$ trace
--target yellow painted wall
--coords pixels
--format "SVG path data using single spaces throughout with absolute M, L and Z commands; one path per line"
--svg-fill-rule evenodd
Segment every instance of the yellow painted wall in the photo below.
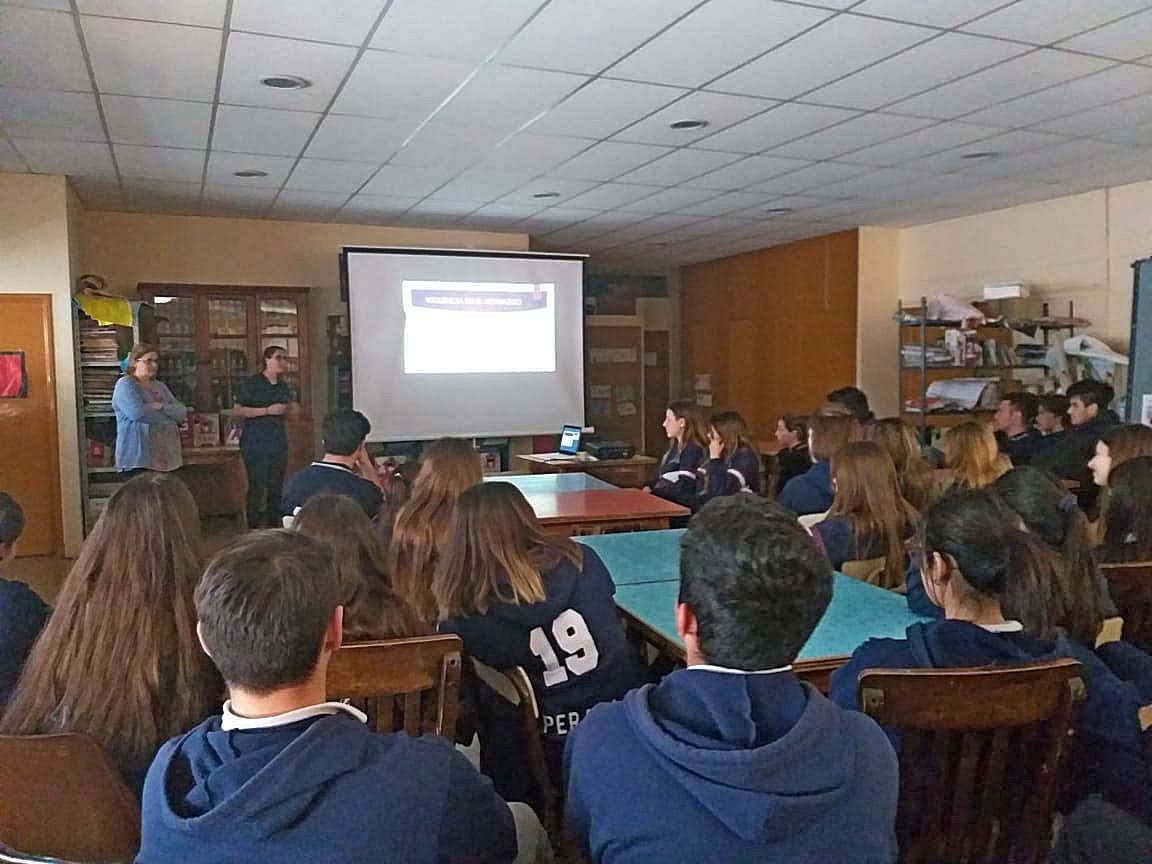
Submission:
M 857 384 L 869 397 L 871 408 L 878 417 L 894 416 L 900 412 L 898 361 L 896 351 L 896 332 L 892 317 L 900 297 L 899 271 L 900 265 L 900 230 L 875 227 L 863 227 L 858 230 L 858 285 Z

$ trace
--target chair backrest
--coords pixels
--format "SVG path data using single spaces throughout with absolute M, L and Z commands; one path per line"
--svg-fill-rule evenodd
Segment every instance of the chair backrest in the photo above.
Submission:
M 1069 659 L 1013 667 L 911 670 L 864 669 L 858 680 L 862 710 L 882 725 L 898 729 L 900 737 L 900 795 L 896 828 L 901 862 L 911 864 L 1042 864 L 1050 847 L 1053 814 L 1067 768 L 1072 726 L 1084 693 L 1079 664 Z
M 330 659 L 327 675 L 328 698 L 363 700 L 367 701 L 370 716 L 374 714 L 376 731 L 389 732 L 403 730 L 412 735 L 433 733 L 454 739 L 458 707 L 462 642 L 454 633 L 387 640 L 344 644 Z
M 887 588 L 892 586 L 886 585 L 886 557 L 880 557 L 871 559 L 851 561 L 844 561 L 840 569 L 843 574 L 852 578 L 869 584 Z
M 53 734 L 33 736 L 0 736 L 0 844 L 29 854 L 89 862 L 131 861 L 139 848 L 140 823 L 139 804 L 111 761 L 95 742 L 80 734 Z
M 828 516 L 827 511 L 816 514 L 810 514 L 799 516 L 798 521 L 801 526 L 811 534 L 813 526 L 825 520 Z
M 1123 621 L 1122 633 L 1124 640 L 1152 652 L 1152 562 L 1136 562 L 1132 563 L 1101 564 L 1101 570 L 1108 583 L 1111 596 Z

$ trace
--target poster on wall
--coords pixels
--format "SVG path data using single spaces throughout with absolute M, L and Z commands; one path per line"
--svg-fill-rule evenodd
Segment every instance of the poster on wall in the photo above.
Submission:
M 28 398 L 28 384 L 24 352 L 19 350 L 0 350 L 0 398 Z

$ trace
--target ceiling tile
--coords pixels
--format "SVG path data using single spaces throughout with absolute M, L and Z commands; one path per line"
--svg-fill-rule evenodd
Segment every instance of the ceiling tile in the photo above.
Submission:
M 4 139 L 0 137 L 0 171 L 19 173 L 25 173 L 29 170 L 20 156 L 14 148 Z
M 859 115 L 857 111 L 796 103 L 786 103 L 765 113 L 702 140 L 697 145 L 702 148 L 749 153 L 759 153 L 778 145 L 844 121 Z
M 1120 145 L 1108 142 L 1086 139 L 1079 139 L 1001 159 L 975 165 L 970 169 L 965 169 L 965 173 L 992 178 L 1028 178 L 1053 182 L 1062 182 L 1073 180 L 1083 171 L 1085 164 L 1104 163 L 1121 149 Z
M 768 0 L 711 0 L 613 67 L 609 72 L 613 77 L 691 87 L 699 86 L 827 18 L 829 12 Z
M 164 147 L 206 149 L 213 107 L 207 103 L 124 96 L 102 95 L 101 99 L 110 137 L 113 142 Z
M 649 164 L 623 175 L 620 179 L 625 182 L 667 186 L 677 185 L 741 159 L 739 155 L 714 151 L 685 148 L 676 150 Z
M 679 146 L 688 145 L 776 105 L 775 101 L 703 91 L 695 91 L 615 135 L 619 140 Z M 670 124 L 685 120 L 704 120 L 709 124 L 701 129 L 679 130 L 670 128 Z
M 360 193 L 376 196 L 395 197 L 413 197 L 417 199 L 425 197 L 450 179 L 450 174 L 429 170 L 389 164 L 382 166 Z
M 0 84 L 66 90 L 91 90 L 91 84 L 72 16 L 67 14 L 8 6 L 0 6 L 0 80 Z
M 357 191 L 374 173 L 377 166 L 358 162 L 335 161 L 306 158 L 300 160 L 287 182 L 284 188 L 314 191 L 351 193 Z
M 347 202 L 349 196 L 344 193 L 289 189 L 283 189 L 278 195 L 271 211 L 272 215 L 289 215 L 316 218 L 329 218 Z
M 117 162 L 121 175 L 126 178 L 138 178 L 177 181 L 199 182 L 203 173 L 205 153 L 201 150 L 190 150 L 117 144 L 114 148 Z
M 753 207 L 765 206 L 773 197 L 772 195 L 748 193 L 739 191 L 734 191 L 720 195 L 709 200 L 684 207 L 679 212 L 690 215 L 705 216 L 721 216 L 735 212 L 748 210 Z
M 436 0 L 435 26 L 429 26 L 429 0 L 394 0 L 372 42 L 372 47 L 438 57 L 477 60 L 483 59 L 502 45 L 541 4 L 543 0 Z
M 222 31 L 171 24 L 82 16 L 82 26 L 97 85 L 101 92 L 117 94 L 211 101 L 215 92 Z
M 5 87 L 0 87 L 0 123 L 9 135 L 49 140 L 56 139 L 99 141 L 106 140 L 100 118 L 94 94 Z
M 32 172 L 41 173 L 95 175 L 114 175 L 115 171 L 108 145 L 104 143 L 52 141 L 13 138 L 12 142 Z
M 126 179 L 123 185 L 125 205 L 130 208 L 148 212 L 161 212 L 191 214 L 199 212 L 201 187 L 197 182 L 178 182 L 143 179 Z
M 86 210 L 103 210 L 122 207 L 123 199 L 119 181 L 114 177 L 96 177 L 70 176 L 68 180 L 69 184 L 80 199 Z
M 888 114 L 870 113 L 815 133 L 774 149 L 773 154 L 817 160 L 832 158 L 866 146 L 903 135 L 931 125 L 930 121 Z
M 1056 84 L 1099 71 L 1111 65 L 1108 61 L 1047 49 L 1042 49 L 1018 57 L 896 104 L 892 109 L 904 113 L 949 119 Z
M 479 205 L 475 202 L 463 201 L 433 200 L 429 199 L 421 202 L 414 206 L 408 213 L 416 215 L 431 215 L 461 218 L 475 211 Z
M 347 203 L 340 215 L 361 216 L 372 214 L 400 214 L 406 211 L 419 202 L 420 198 L 388 195 L 376 195 L 360 193 L 355 196 Z
M 907 161 L 1000 134 L 1002 130 L 996 127 L 962 123 L 940 123 L 899 137 L 852 152 L 840 158 L 845 162 L 881 167 L 897 166 Z
M 556 205 L 563 205 L 572 199 L 595 186 L 596 182 L 546 177 L 542 177 L 523 187 L 502 197 L 499 203 L 545 206 L 550 210 L 558 209 Z M 539 199 L 534 195 L 552 192 L 558 193 L 557 198 Z
M 967 120 L 994 125 L 1024 126 L 1066 115 L 1078 108 L 1082 110 L 1133 96 L 1152 92 L 1152 68 L 1131 65 L 1113 67 L 1083 78 L 1009 101 L 967 116 Z
M 894 187 L 920 179 L 923 175 L 916 172 L 898 169 L 875 169 L 861 175 L 824 185 L 814 190 L 817 194 L 840 198 L 851 198 L 865 196 L 877 190 L 889 190 Z
M 391 162 L 402 165 L 411 165 L 445 173 L 454 174 L 488 157 L 505 134 L 501 131 L 484 128 L 456 126 L 442 122 L 437 118 L 424 125 L 410 140 L 408 144 L 391 158 Z
M 1119 60 L 1134 60 L 1147 55 L 1152 47 L 1152 10 L 1141 13 L 1084 33 L 1059 44 L 1060 48 L 1082 51 Z
M 876 108 L 971 73 L 1025 52 L 1026 47 L 1002 41 L 953 33 L 946 33 L 941 36 L 807 95 L 806 100 L 827 104 L 847 107 Z
M 400 122 L 382 119 L 334 115 L 328 115 L 321 123 L 309 145 L 307 155 L 311 157 L 369 162 L 384 162 L 394 154 L 415 130 L 416 124 L 412 121 Z
M 299 155 L 321 116 L 319 113 L 288 111 L 273 109 L 219 105 L 217 110 L 212 142 L 212 149 L 235 152 L 291 156 Z M 310 152 L 309 155 L 328 155 Z
M 606 137 L 670 103 L 687 92 L 683 89 L 607 79 L 596 79 L 572 95 L 531 125 L 531 132 L 590 137 Z
M 154 0 L 76 0 L 76 5 L 80 13 L 117 18 L 137 19 L 218 28 L 223 26 L 226 7 L 226 0 Z
M 654 194 L 621 207 L 622 210 L 649 213 L 658 213 L 679 212 L 685 207 L 714 197 L 718 194 L 716 190 L 693 189 L 675 187 L 658 191 Z
M 500 62 L 540 68 L 594 74 L 609 66 L 696 5 L 699 0 L 598 0 L 594 9 L 589 9 L 586 0 L 552 0 L 512 41 L 499 55 Z
M 295 163 L 295 159 L 289 157 L 266 155 L 253 155 L 212 151 L 209 156 L 206 182 L 210 184 L 242 186 L 248 188 L 279 188 L 284 182 Z M 233 172 L 253 169 L 266 171 L 268 176 L 252 178 L 236 178 Z
M 966 160 L 962 158 L 966 153 L 979 152 L 998 153 L 1000 158 L 1027 152 L 1061 143 L 1064 139 L 1053 134 L 1028 130 L 1014 130 L 987 137 L 978 141 L 923 157 L 909 160 L 904 165 L 919 171 L 932 172 L 960 172 L 972 169 L 983 170 L 985 160 Z
M 270 207 L 277 196 L 277 190 L 273 188 L 252 188 L 236 186 L 208 184 L 204 187 L 201 201 L 203 207 L 228 211 L 261 212 Z
M 833 162 L 822 162 L 813 164 L 749 187 L 748 191 L 771 192 L 778 194 L 789 194 L 808 191 L 832 183 L 860 176 L 870 172 L 870 168 Z
M 247 31 L 272 35 L 359 46 L 364 42 L 381 11 L 386 4 L 386 0 L 340 0 L 338 8 L 310 0 L 232 0 L 232 10 L 230 25 L 233 31 Z
M 7 5 L 62 12 L 71 12 L 71 3 L 67 0 L 0 0 L 0 5 Z
M 965 31 L 1038 44 L 1052 43 L 1147 7 L 1147 0 L 1092 0 L 1088 3 L 1081 0 L 1019 0 L 1017 2 L 964 26 Z
M 541 210 L 540 206 L 530 205 L 520 205 L 496 203 L 483 205 L 472 216 L 488 219 L 504 219 L 518 221 L 528 218 Z
M 220 90 L 220 100 L 231 104 L 309 111 L 325 110 L 356 55 L 356 48 L 337 46 L 244 33 L 232 33 L 229 38 Z M 312 86 L 297 90 L 273 89 L 260 84 L 263 78 L 277 75 L 295 75 L 309 80 Z
M 546 135 L 521 132 L 511 137 L 490 153 L 480 166 L 486 170 L 505 171 L 516 171 L 533 174 L 545 173 L 594 143 L 593 139 Z
M 426 118 L 463 83 L 476 67 L 474 63 L 400 54 L 391 52 L 369 51 L 362 56 L 331 109 L 336 113 L 386 118 L 394 121 L 417 122 Z
M 770 156 L 750 156 L 738 162 L 690 181 L 685 184 L 690 187 L 720 190 L 739 190 L 756 183 L 762 182 L 772 177 L 804 167 L 807 163 L 800 160 Z
M 1098 133 L 1097 137 L 1113 142 L 1139 146 L 1144 146 L 1152 144 L 1152 120 L 1141 124 L 1114 129 L 1106 132 Z
M 937 27 L 952 28 L 1004 5 L 1008 0 L 947 0 L 947 2 L 924 2 L 924 0 L 865 0 L 852 8 L 853 13 L 873 15 Z
M 558 102 L 586 81 L 585 77 L 565 73 L 514 68 L 505 66 L 490 65 L 481 69 L 440 111 L 437 119 L 456 125 L 490 127 L 510 134 Z
M 713 83 L 710 88 L 729 92 L 789 99 L 851 73 L 935 35 L 936 31 L 912 25 L 850 15 L 840 15 Z
M 599 143 L 549 172 L 554 176 L 588 180 L 609 180 L 671 152 L 671 148 L 651 145 L 608 141 Z
M 526 184 L 532 179 L 531 175 L 481 172 L 473 170 L 461 173 L 429 196 L 433 199 L 460 201 L 470 201 L 480 203 L 493 201 Z
M 1152 94 L 1144 94 L 1112 103 L 1043 122 L 1036 129 L 1071 136 L 1095 136 L 1104 135 L 1108 137 L 1107 133 L 1132 127 L 1145 123 L 1152 122 Z

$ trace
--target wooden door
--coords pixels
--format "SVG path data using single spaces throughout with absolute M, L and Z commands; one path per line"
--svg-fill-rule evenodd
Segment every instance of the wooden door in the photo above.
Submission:
M 63 555 L 60 490 L 59 448 L 54 365 L 51 296 L 42 294 L 0 294 L 0 352 L 23 351 L 27 383 L 26 398 L 0 398 L 0 489 L 12 495 L 21 505 L 25 513 L 26 527 L 18 547 L 20 555 Z

